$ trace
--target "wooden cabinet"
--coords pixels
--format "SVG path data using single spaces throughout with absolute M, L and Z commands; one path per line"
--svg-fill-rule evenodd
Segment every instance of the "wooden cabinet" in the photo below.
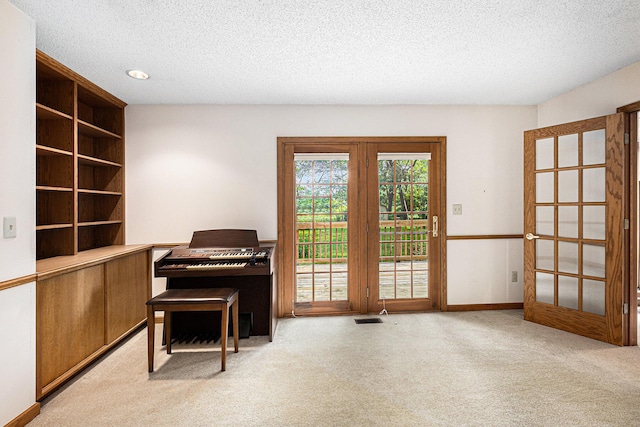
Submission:
M 104 265 L 97 265 L 57 276 L 37 282 L 37 323 L 40 367 L 39 390 L 65 374 L 72 367 L 77 365 L 101 348 L 104 344 Z
M 151 254 L 146 251 L 145 251 L 105 263 L 105 337 L 106 343 L 112 343 L 128 331 L 142 319 L 146 319 L 146 302 L 152 297 L 149 292 L 138 284 L 149 282 L 151 258 Z
M 36 146 L 36 257 L 40 259 L 63 255 L 74 255 L 81 251 L 112 245 L 120 245 L 125 243 L 124 192 L 124 108 L 126 104 L 38 50 L 36 56 L 37 91 L 36 96 L 37 141 Z
M 146 302 L 151 296 L 151 263 L 152 257 L 150 245 L 132 245 L 128 246 L 113 246 L 85 251 L 78 255 L 51 258 L 37 262 L 36 299 L 36 392 L 38 401 L 50 393 L 118 343 L 146 321 Z

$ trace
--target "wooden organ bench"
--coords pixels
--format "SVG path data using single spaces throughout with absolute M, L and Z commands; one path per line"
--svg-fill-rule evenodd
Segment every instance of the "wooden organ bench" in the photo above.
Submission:
M 202 288 L 198 289 L 169 289 L 151 299 L 147 303 L 148 351 L 148 372 L 154 372 L 154 344 L 155 322 L 155 311 L 165 311 L 165 335 L 167 354 L 171 354 L 171 313 L 189 311 L 221 311 L 221 371 L 225 371 L 229 315 L 229 309 L 231 308 L 232 316 L 234 343 L 234 352 L 238 353 L 238 340 L 239 336 L 238 329 L 238 290 L 233 288 Z

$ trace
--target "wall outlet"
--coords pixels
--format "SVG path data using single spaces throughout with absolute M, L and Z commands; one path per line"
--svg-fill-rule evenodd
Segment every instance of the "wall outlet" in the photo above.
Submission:
M 452 211 L 453 215 L 462 215 L 462 204 L 453 204 L 452 207 Z
M 511 274 L 511 282 L 513 283 L 518 282 L 518 272 L 516 271 L 512 271 Z
M 3 220 L 3 238 L 7 239 L 10 238 L 16 238 L 17 234 L 16 222 L 16 218 L 14 217 L 4 217 Z

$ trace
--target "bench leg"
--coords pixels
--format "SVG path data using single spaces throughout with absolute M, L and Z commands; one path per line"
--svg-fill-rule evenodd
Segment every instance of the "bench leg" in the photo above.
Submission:
M 155 313 L 154 309 L 152 305 L 147 305 L 147 318 L 148 340 L 148 371 L 153 373 L 154 367 L 154 345 L 155 323 Z
M 231 309 L 232 309 L 233 332 L 234 338 L 234 352 L 236 353 L 238 352 L 239 330 L 239 303 L 237 298 L 236 300 L 232 305 Z
M 227 345 L 228 327 L 229 309 L 228 304 L 224 304 L 222 308 L 221 315 L 221 371 L 226 371 L 226 353 Z
M 164 314 L 165 336 L 165 340 L 166 344 L 167 354 L 171 354 L 172 353 L 171 344 L 171 328 L 172 312 L 168 310 L 165 310 Z

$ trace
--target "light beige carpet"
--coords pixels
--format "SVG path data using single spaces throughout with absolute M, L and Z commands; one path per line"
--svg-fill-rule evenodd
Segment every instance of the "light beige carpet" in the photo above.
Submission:
M 380 316 L 385 323 L 356 325 L 353 317 L 298 318 L 280 320 L 273 343 L 263 336 L 240 340 L 240 353 L 228 352 L 226 372 L 220 372 L 219 343 L 203 346 L 176 346 L 174 354 L 169 356 L 159 344 L 161 328 L 157 328 L 155 373 L 147 373 L 146 330 L 142 330 L 44 402 L 41 413 L 29 426 L 478 426 L 620 426 L 640 425 L 640 348 L 618 347 L 523 321 L 521 310 L 501 311 L 410 314 Z

